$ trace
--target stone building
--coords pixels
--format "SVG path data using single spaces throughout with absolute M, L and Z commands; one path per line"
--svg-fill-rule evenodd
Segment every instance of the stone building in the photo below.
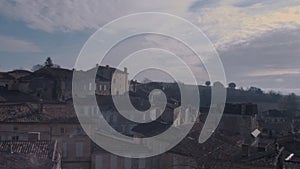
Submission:
M 91 150 L 90 152 L 91 142 L 89 138 L 82 129 L 79 123 L 72 107 L 64 104 L 51 104 L 47 103 L 39 104 L 26 103 L 12 104 L 6 103 L 0 105 L 0 135 L 1 141 L 39 141 L 48 140 L 57 141 L 57 145 L 58 149 L 62 155 L 62 168 L 69 169 L 77 168 L 88 169 L 90 168 Z
M 56 141 L 0 141 L 0 160 L 1 158 L 0 167 L 2 169 L 18 169 L 22 168 L 29 169 L 35 169 L 39 168 L 46 169 L 61 169 L 61 156 L 58 150 Z
M 251 134 L 254 130 L 258 128 L 257 117 L 258 110 L 256 104 L 245 103 L 245 104 L 241 103 L 239 104 L 226 104 L 224 110 L 223 115 L 217 129 L 218 130 L 223 133 L 230 136 L 231 135 L 238 135 L 242 136 L 247 144 L 252 141 L 253 137 L 252 138 Z
M 117 156 L 108 152 L 104 150 L 100 147 L 95 144 L 92 149 L 91 169 L 130 169 L 192 169 L 194 165 L 194 159 L 183 153 L 170 151 L 157 156 L 146 158 L 126 158 Z M 115 149 L 119 151 L 124 149 L 124 146 L 126 146 L 126 150 L 135 148 L 135 144 L 141 144 L 136 142 L 132 138 L 131 142 L 125 141 L 117 138 L 114 139 Z M 137 150 L 142 153 L 146 153 L 146 146 L 145 149 Z
M 18 79 L 18 84 L 19 82 L 18 89 L 19 91 L 32 95 L 47 101 L 54 100 L 59 100 L 63 101 L 71 98 L 72 96 L 72 79 L 73 71 L 67 69 L 57 68 L 45 67 L 38 70 L 27 76 L 22 77 Z
M 127 68 L 124 68 L 124 71 L 119 70 L 108 66 L 100 66 L 98 65 L 94 68 L 90 69 L 86 71 L 76 70 L 70 70 L 61 68 L 51 67 L 44 67 L 34 72 L 31 72 L 23 70 L 16 70 L 9 72 L 0 72 L 0 88 L 7 90 L 16 90 L 30 95 L 41 99 L 45 101 L 67 101 L 72 100 L 72 84 L 73 72 L 80 76 L 80 80 L 79 84 L 80 88 L 84 93 L 83 98 L 87 95 L 122 95 L 128 92 L 128 75 Z M 91 80 L 86 79 L 87 75 L 95 73 L 96 77 Z
M 93 68 L 86 71 L 83 71 L 79 70 L 74 73 L 76 73 L 76 77 L 80 77 L 81 78 L 77 80 L 79 84 L 79 89 L 77 90 L 82 90 L 83 94 L 78 97 L 86 97 L 86 95 L 95 95 L 93 94 L 102 95 L 122 95 L 128 92 L 128 75 L 127 68 L 124 68 L 124 71 L 119 70 L 115 68 L 109 67 L 108 65 L 104 66 L 95 65 L 97 66 Z M 95 74 L 95 78 L 89 79 L 86 78 L 89 77 L 93 77 Z
M 13 86 L 15 82 L 15 78 L 12 76 L 5 72 L 0 72 L 0 88 L 8 90 L 13 88 Z
M 24 70 L 12 70 L 14 71 L 6 72 L 0 72 L 0 88 L 7 90 L 18 90 L 19 82 L 18 84 L 18 79 L 22 77 L 30 75 L 32 72 Z
M 259 117 L 259 125 L 262 129 L 264 135 L 268 137 L 279 137 L 283 136 L 288 135 L 293 132 L 294 127 L 296 127 L 297 126 L 293 126 L 293 121 L 291 117 L 288 117 L 287 112 L 280 110 L 273 109 L 266 111 L 262 112 L 260 116 Z
M 32 72 L 25 70 L 20 70 L 16 69 L 18 70 L 9 71 L 8 74 L 12 76 L 16 79 L 18 79 L 22 77 L 28 76 L 28 75 L 32 74 Z

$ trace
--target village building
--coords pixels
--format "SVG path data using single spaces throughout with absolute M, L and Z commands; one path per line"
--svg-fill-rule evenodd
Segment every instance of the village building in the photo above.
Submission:
M 0 141 L 0 169 L 22 169 L 20 168 L 28 169 L 60 169 L 61 165 L 61 156 L 58 150 L 57 143 L 56 141 Z
M 81 127 L 74 112 L 73 108 L 68 105 L 57 103 L 45 103 L 41 104 L 29 103 L 21 103 L 15 104 L 6 103 L 0 105 L 0 135 L 1 141 L 57 141 L 57 149 L 61 154 L 62 168 L 71 169 L 75 168 L 90 169 L 90 156 L 91 158 L 90 150 L 91 142 L 89 138 L 85 133 Z

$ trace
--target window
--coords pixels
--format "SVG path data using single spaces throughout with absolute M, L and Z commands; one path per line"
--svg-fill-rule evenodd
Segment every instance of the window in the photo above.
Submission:
M 79 135 L 84 133 L 83 129 L 80 127 L 79 126 L 76 130 L 76 134 L 78 134 Z
M 65 82 L 62 82 L 61 85 L 61 89 L 63 90 L 67 89 L 66 88 Z M 47 88 L 46 89 L 47 91 Z
M 144 169 L 146 167 L 146 163 L 145 159 L 139 159 L 139 169 Z
M 178 169 L 178 159 L 175 157 L 173 157 L 173 169 Z
M 130 158 L 125 158 L 124 167 L 126 169 L 131 169 L 132 165 L 132 162 Z
M 3 140 L 5 141 L 9 141 L 13 139 L 12 138 L 11 136 L 5 136 L 7 137 L 3 136 Z
M 64 128 L 60 128 L 61 135 L 62 134 L 66 133 L 65 132 L 65 129 Z
M 111 123 L 113 119 L 113 115 L 111 114 L 106 114 L 106 121 L 109 123 Z
M 152 164 L 153 168 L 161 168 L 160 165 L 160 158 L 153 158 Z
M 126 131 L 126 125 L 122 125 L 122 132 L 125 133 L 126 133 L 127 129 Z
M 110 118 L 109 114 L 106 114 L 105 116 L 105 120 L 109 123 L 110 122 Z
M 115 124 L 118 120 L 118 119 L 117 115 L 112 115 L 113 119 L 113 121 Z
M 190 159 L 189 161 L 187 158 L 186 163 L 185 169 L 191 169 L 191 166 L 190 168 L 191 164 Z
M 97 155 L 96 158 L 95 169 L 102 169 L 103 167 L 103 156 L 101 155 Z
M 102 85 L 100 83 L 99 88 L 99 90 L 102 91 Z
M 94 108 L 94 114 L 97 114 L 98 112 L 98 107 L 96 105 Z
M 104 86 L 104 91 L 108 90 L 107 89 L 107 86 L 105 84 Z
M 93 109 L 92 107 L 91 107 L 87 108 L 89 109 L 89 113 L 91 116 Z
M 76 157 L 83 157 L 83 142 L 76 142 Z
M 113 155 L 111 155 L 110 164 L 110 168 L 113 169 L 117 169 L 117 156 Z
M 28 135 L 28 140 L 31 141 L 35 141 L 40 140 L 40 132 L 29 132 Z
M 12 136 L 12 141 L 18 141 L 19 140 L 19 136 Z
M 89 89 L 91 92 L 92 88 L 92 83 L 89 83 Z
M 62 147 L 63 145 L 62 150 L 63 150 L 62 154 L 64 158 L 67 157 L 67 142 L 63 142 Z
M 89 106 L 85 106 L 84 109 L 84 113 L 87 115 L 89 112 Z
M 26 136 L 19 136 L 19 140 L 22 141 L 28 141 L 28 137 Z

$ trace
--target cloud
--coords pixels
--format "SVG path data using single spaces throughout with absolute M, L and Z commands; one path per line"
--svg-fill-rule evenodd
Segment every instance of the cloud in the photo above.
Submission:
M 40 52 L 42 51 L 39 47 L 32 43 L 24 40 L 17 39 L 13 37 L 3 36 L 0 35 L 0 51 L 5 52 L 19 53 L 20 52 Z
M 222 2 L 216 0 L 209 3 L 211 5 L 199 4 L 194 4 L 191 8 L 197 18 L 200 28 L 204 30 L 212 40 L 218 48 L 220 50 L 224 50 L 233 45 L 243 43 L 258 37 L 267 32 L 282 29 L 294 29 L 299 28 L 300 22 L 300 2 L 294 1 L 290 3 L 272 0 L 272 4 L 270 0 L 263 3 L 256 1 L 253 3 L 246 2 L 241 0 L 239 1 L 235 0 Z
M 124 1 L 120 0 L 63 0 L 35 0 L 29 1 L 17 0 L 13 1 L 5 0 L 0 5 L 0 14 L 7 16 L 26 23 L 28 27 L 49 32 L 61 31 L 66 32 L 71 31 L 94 30 L 114 19 L 129 14 L 140 12 L 166 12 L 187 18 L 197 24 L 206 33 L 212 41 L 220 50 L 225 49 L 232 45 L 246 42 L 251 39 L 258 37 L 266 32 L 278 29 L 291 29 L 299 27 L 300 21 L 300 2 L 296 0 L 286 1 L 267 0 L 263 1 L 255 0 L 250 2 L 249 0 L 230 0 L 226 1 L 218 0 L 187 0 L 181 1 L 163 0 L 165 1 L 157 0 L 148 1 L 142 0 L 128 0 Z
M 272 69 L 256 70 L 248 73 L 247 76 L 272 76 L 289 75 L 300 75 L 300 69 L 282 69 L 278 68 L 276 69 Z
M 2 14 L 20 21 L 24 21 L 30 28 L 43 30 L 47 32 L 62 31 L 79 31 L 89 29 L 96 29 L 108 22 L 124 15 L 139 12 L 155 11 L 156 12 L 168 12 L 183 16 L 191 3 L 191 0 L 180 1 L 164 0 L 166 1 L 156 0 L 149 1 L 139 0 L 128 0 L 124 1 L 120 0 L 64 0 L 65 1 L 57 0 L 35 0 L 29 1 L 17 0 L 13 2 L 9 0 L 4 0 L 0 5 L 0 10 Z
M 284 30 L 271 32 L 267 33 L 260 37 L 250 40 L 246 43 L 231 46 L 228 50 L 220 51 L 220 55 L 224 65 L 228 81 L 234 81 L 240 86 L 258 86 L 264 88 L 298 88 L 300 73 L 299 65 L 300 61 L 299 52 L 300 54 L 300 28 L 295 30 Z
M 269 0 L 230 0 L 226 1 L 220 0 L 186 0 L 182 1 L 164 0 L 165 1 L 157 0 L 148 1 L 140 0 L 78 0 L 34 0 L 30 1 L 16 0 L 3 0 L 0 4 L 0 14 L 13 19 L 24 22 L 27 26 L 35 30 L 41 30 L 55 34 L 57 32 L 65 32 L 95 30 L 112 20 L 125 15 L 140 12 L 166 12 L 184 17 L 196 24 L 203 30 L 217 47 L 224 65 L 227 77 L 229 81 L 235 81 L 238 85 L 245 86 L 252 85 L 267 88 L 296 88 L 299 83 L 299 67 L 300 59 L 299 55 L 300 51 L 300 0 L 283 1 Z M 17 44 L 23 47 L 23 51 L 41 51 L 37 46 L 29 42 L 7 37 L 0 37 L 1 44 L 15 44 L 13 45 L 2 45 L 0 50 L 7 50 L 12 51 L 21 50 L 22 47 L 11 47 Z M 186 54 L 183 48 L 175 43 L 168 40 L 148 38 L 148 42 L 159 42 L 158 46 L 164 45 L 165 48 L 180 54 Z M 130 50 L 129 45 L 124 45 L 123 50 L 130 54 Z M 194 58 L 190 57 L 186 59 L 189 64 L 195 63 Z M 136 42 L 131 42 L 130 46 L 139 47 L 140 44 Z M 201 72 L 202 70 L 199 65 L 195 65 Z M 128 27 L 134 27 L 134 24 L 128 24 Z M 122 56 L 126 52 L 118 52 Z M 162 30 L 164 25 L 158 25 Z M 114 58 L 118 54 L 114 53 Z

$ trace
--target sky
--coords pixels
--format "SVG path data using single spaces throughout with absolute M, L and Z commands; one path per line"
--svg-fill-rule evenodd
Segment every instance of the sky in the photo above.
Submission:
M 149 1 L 141 0 L 63 0 L 33 0 L 29 1 L 17 0 L 2 0 L 0 4 L 0 71 L 6 71 L 14 69 L 26 69 L 30 70 L 33 65 L 43 63 L 47 57 L 51 57 L 55 63 L 67 68 L 72 68 L 81 49 L 90 36 L 98 29 L 109 22 L 122 16 L 139 12 L 164 12 L 183 17 L 197 26 L 206 34 L 216 48 L 223 63 L 228 83 L 232 81 L 245 88 L 255 86 L 268 90 L 280 91 L 284 93 L 294 92 L 300 94 L 300 65 L 300 0 L 281 1 L 275 0 L 226 0 L 186 0 L 182 1 L 166 0 L 153 0 Z M 192 65 L 197 69 L 201 69 L 201 65 Z M 153 41 L 153 37 L 147 37 L 148 41 Z M 129 45 L 139 45 L 133 41 Z M 173 46 L 178 46 L 171 43 L 164 43 Z M 204 83 L 205 77 L 200 80 Z

